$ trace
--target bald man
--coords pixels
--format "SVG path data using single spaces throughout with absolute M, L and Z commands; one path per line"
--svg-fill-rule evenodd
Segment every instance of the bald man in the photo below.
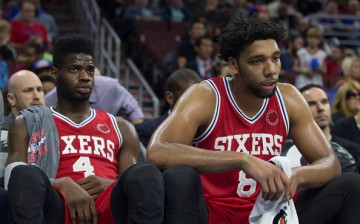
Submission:
M 40 80 L 36 74 L 31 71 L 27 70 L 20 70 L 12 75 L 8 83 L 8 92 L 6 96 L 6 99 L 11 108 L 11 112 L 9 114 L 5 119 L 4 123 L 2 127 L 1 138 L 0 167 L 0 186 L 3 186 L 3 180 L 5 164 L 7 157 L 8 148 L 7 143 L 7 139 L 8 131 L 12 122 L 18 114 L 20 110 L 27 108 L 31 106 L 40 105 L 45 105 L 44 94 L 42 84 Z

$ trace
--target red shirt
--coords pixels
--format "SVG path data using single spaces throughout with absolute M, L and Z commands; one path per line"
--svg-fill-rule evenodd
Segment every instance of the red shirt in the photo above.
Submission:
M 230 89 L 228 78 L 219 77 L 207 80 L 217 95 L 217 101 L 213 119 L 206 131 L 200 136 L 193 140 L 193 145 L 200 148 L 217 151 L 233 151 L 241 153 L 247 153 L 267 161 L 273 157 L 281 154 L 281 151 L 289 129 L 289 122 L 283 100 L 279 89 L 277 88 L 274 96 L 264 99 L 263 105 L 253 117 L 247 117 L 236 104 Z M 257 182 L 246 175 L 243 171 L 234 170 L 227 172 L 201 175 L 204 194 L 209 212 L 209 224 L 230 223 L 239 223 L 244 224 L 249 223 L 248 218 L 259 193 L 261 189 Z
M 10 41 L 14 43 L 23 45 L 33 36 L 38 36 L 42 38 L 46 43 L 51 43 L 51 40 L 47 30 L 43 24 L 35 22 L 30 25 L 24 23 L 20 20 L 12 20 L 11 22 L 12 30 L 11 34 Z

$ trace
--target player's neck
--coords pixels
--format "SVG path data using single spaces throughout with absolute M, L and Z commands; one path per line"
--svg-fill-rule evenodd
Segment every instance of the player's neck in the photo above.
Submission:
M 91 112 L 88 101 L 84 102 L 63 102 L 59 101 L 57 105 L 54 109 L 56 111 L 64 116 L 65 116 L 71 120 L 76 123 L 80 123 L 82 122 L 90 116 Z
M 256 96 L 240 82 L 238 81 L 232 80 L 234 81 L 230 81 L 230 88 L 235 101 L 237 105 L 247 116 L 252 117 L 257 114 L 262 105 L 263 105 L 264 99 L 260 98 Z

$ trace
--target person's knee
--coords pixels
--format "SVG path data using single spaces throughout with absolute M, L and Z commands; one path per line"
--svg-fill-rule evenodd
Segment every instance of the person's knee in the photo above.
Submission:
M 333 184 L 339 189 L 345 189 L 349 190 L 356 195 L 359 195 L 360 197 L 360 175 L 356 173 L 352 173 L 350 172 L 341 175 L 333 179 L 330 183 L 333 182 L 332 184 Z
M 14 191 L 15 193 L 23 189 L 29 189 L 29 187 L 32 189 L 40 188 L 45 186 L 44 179 L 45 181 L 46 177 L 44 173 L 38 168 L 34 166 L 30 165 L 21 165 L 14 167 L 11 172 L 11 175 L 9 181 L 9 192 L 10 192 Z
M 120 191 L 124 191 L 125 197 L 119 197 L 118 200 L 121 200 L 121 198 L 126 198 L 130 211 L 131 220 L 134 220 L 134 223 L 143 223 L 142 219 L 143 220 L 157 220 L 153 223 L 162 223 L 159 220 L 162 220 L 164 215 L 164 185 L 163 178 L 160 171 L 157 167 L 152 164 L 145 163 L 141 163 L 130 167 L 125 177 L 125 190 L 117 187 Z M 120 202 L 116 203 L 120 205 Z
M 133 181 L 141 183 L 151 184 L 158 185 L 163 185 L 163 178 L 160 171 L 155 165 L 148 163 L 140 163 L 142 164 L 137 164 L 134 166 L 130 168 L 129 174 L 128 181 Z
M 199 174 L 196 169 L 193 168 L 193 167 L 182 165 L 178 166 L 176 166 L 168 168 L 164 171 L 163 172 L 163 176 L 166 188 L 172 188 L 173 190 L 177 189 L 178 190 L 185 187 L 185 188 L 190 187 L 193 189 L 197 189 L 196 186 L 201 186 L 201 183 Z

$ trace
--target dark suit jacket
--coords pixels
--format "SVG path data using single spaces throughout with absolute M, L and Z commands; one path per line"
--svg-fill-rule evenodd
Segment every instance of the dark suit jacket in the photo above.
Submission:
M 161 116 L 135 125 L 136 130 L 138 134 L 140 140 L 142 144 L 146 147 L 147 147 L 149 141 L 153 133 L 160 124 L 168 117 L 168 113 L 165 113 L 165 114 Z

